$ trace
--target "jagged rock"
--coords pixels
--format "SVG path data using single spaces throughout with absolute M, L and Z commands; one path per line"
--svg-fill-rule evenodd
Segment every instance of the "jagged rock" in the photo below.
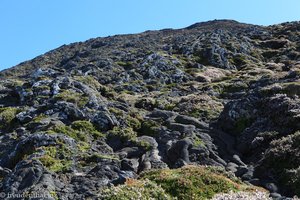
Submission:
M 138 159 L 126 159 L 126 158 L 122 160 L 121 163 L 121 169 L 124 170 L 132 171 L 137 172 L 138 170 L 139 164 Z
M 112 115 L 107 114 L 109 113 L 104 112 L 100 112 L 96 114 L 92 120 L 99 128 L 101 130 L 107 131 L 108 130 L 112 129 L 113 127 L 118 125 L 119 123 L 116 118 Z
M 206 122 L 201 122 L 196 119 L 192 117 L 182 115 L 178 115 L 177 117 L 176 115 L 175 122 L 183 124 L 188 124 L 193 125 L 198 128 L 205 129 L 209 128 L 208 127 L 208 124 L 204 123 Z
M 64 112 L 59 114 L 64 118 L 69 119 L 73 121 L 74 120 L 81 120 L 85 118 L 85 114 L 78 108 L 72 103 L 61 101 L 63 102 L 59 102 L 55 103 L 54 107 L 55 111 L 56 109 L 61 112 Z
M 170 129 L 174 131 L 178 131 L 182 133 L 191 135 L 195 130 L 195 126 L 193 125 L 187 125 L 176 123 L 170 123 L 168 127 Z
M 168 151 L 168 158 L 171 163 L 175 164 L 178 160 L 179 159 L 185 162 L 186 163 L 190 163 L 189 157 L 189 153 L 188 149 L 192 146 L 192 142 L 188 139 L 182 139 L 184 140 L 180 140 L 173 144 L 169 150 Z
M 21 194 L 37 184 L 38 184 L 43 174 L 44 170 L 44 169 L 40 162 L 36 161 L 37 160 L 33 160 L 31 161 L 22 161 L 18 163 L 13 172 L 8 176 L 5 179 L 2 187 L 6 194 Z

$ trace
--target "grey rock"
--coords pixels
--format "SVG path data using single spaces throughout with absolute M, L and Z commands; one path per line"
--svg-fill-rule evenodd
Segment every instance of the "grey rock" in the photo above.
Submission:
M 138 170 L 139 164 L 138 159 L 126 159 L 126 158 L 122 160 L 121 163 L 121 169 L 124 170 L 132 171 L 137 172 Z
M 178 131 L 185 134 L 192 135 L 195 130 L 196 129 L 194 125 L 188 125 L 176 123 L 170 123 L 168 127 L 170 129 L 174 131 Z
M 278 188 L 276 184 L 274 183 L 267 183 L 263 185 L 265 186 L 264 187 L 268 190 L 271 192 L 269 193 L 277 193 L 278 192 Z
M 234 173 L 238 171 L 237 170 L 238 165 L 234 163 L 230 162 L 229 162 L 226 167 L 226 170 L 230 171 Z
M 192 146 L 192 141 L 186 138 L 187 139 L 183 139 L 176 142 L 172 145 L 167 154 L 168 156 L 169 161 L 174 164 L 179 159 L 181 159 L 187 163 L 190 163 L 189 157 L 189 153 L 188 149 Z
M 207 123 L 200 121 L 195 118 L 187 116 L 182 115 L 178 115 L 177 117 L 176 115 L 175 122 L 182 124 L 193 125 L 198 128 L 205 129 L 206 129 L 210 126 Z
M 115 126 L 119 125 L 119 123 L 116 118 L 112 115 L 111 115 L 106 112 L 98 112 L 94 117 L 92 121 L 95 123 L 100 130 L 106 130 L 106 131 L 111 129 Z

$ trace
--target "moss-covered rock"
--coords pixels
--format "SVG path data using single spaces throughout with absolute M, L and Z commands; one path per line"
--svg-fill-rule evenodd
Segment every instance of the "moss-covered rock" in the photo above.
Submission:
M 49 171 L 56 172 L 62 172 L 66 171 L 70 169 L 73 162 L 72 159 L 74 152 L 65 145 L 66 144 L 61 143 L 60 145 L 54 146 L 44 147 L 40 148 L 44 151 L 44 155 L 38 158 L 41 162 Z
M 109 131 L 110 138 L 114 136 L 119 138 L 123 141 L 125 141 L 132 140 L 136 138 L 137 134 L 131 127 L 125 128 L 118 127 L 114 127 L 113 129 Z
M 61 100 L 72 103 L 76 104 L 78 107 L 82 107 L 88 103 L 89 98 L 86 96 L 77 92 L 70 90 L 65 90 L 55 96 L 54 98 L 57 100 Z
M 158 130 L 160 126 L 161 125 L 157 122 L 153 120 L 147 120 L 143 122 L 142 121 L 141 128 L 139 131 L 139 135 L 143 135 L 154 136 L 154 137 L 158 134 Z
M 15 107 L 7 107 L 3 108 L 0 108 L 0 128 L 3 129 L 1 128 L 6 128 L 6 129 L 10 128 L 17 114 L 22 111 L 22 109 Z
M 80 141 L 87 142 L 89 137 L 91 137 L 91 136 L 96 139 L 100 137 L 104 137 L 104 135 L 96 129 L 94 125 L 91 122 L 87 121 L 74 121 L 70 126 L 62 125 L 60 125 L 53 127 L 52 131 L 56 133 L 61 133 L 66 135 L 69 136 L 77 141 Z

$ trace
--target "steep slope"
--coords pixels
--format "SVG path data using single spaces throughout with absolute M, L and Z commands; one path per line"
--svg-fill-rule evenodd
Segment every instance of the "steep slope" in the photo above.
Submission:
M 170 198 L 189 199 L 193 197 L 210 198 L 219 193 L 231 191 L 252 191 L 258 188 L 247 184 L 263 187 L 274 197 L 299 195 L 300 177 L 299 135 L 300 125 L 300 40 L 300 22 L 294 22 L 265 27 L 239 23 L 228 19 L 195 24 L 180 30 L 167 29 L 159 31 L 148 31 L 140 34 L 91 39 L 85 42 L 66 45 L 0 73 L 0 191 L 4 194 L 43 193 L 53 199 L 82 199 L 121 198 L 110 196 L 116 193 L 120 195 Z M 188 180 L 183 175 L 186 171 L 192 172 Z M 206 191 L 198 190 L 203 184 L 208 186 Z M 209 174 L 210 177 L 199 178 L 199 174 Z M 184 190 L 176 191 L 175 186 Z

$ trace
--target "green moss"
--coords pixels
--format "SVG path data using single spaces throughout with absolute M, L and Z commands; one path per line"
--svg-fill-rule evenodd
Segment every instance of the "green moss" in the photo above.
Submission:
M 54 98 L 58 100 L 61 100 L 73 103 L 77 105 L 78 107 L 82 107 L 88 103 L 89 98 L 86 96 L 84 96 L 84 95 L 71 90 L 66 90 L 56 95 Z
M 102 154 L 96 153 L 91 154 L 93 155 L 86 156 L 86 158 L 84 158 L 88 161 L 86 162 L 98 162 L 100 158 L 101 161 L 102 159 L 115 160 L 119 161 L 119 158 L 117 156 L 113 155 Z
M 125 69 L 129 68 L 129 69 L 133 67 L 133 63 L 131 62 L 127 62 L 119 61 L 117 62 L 116 63 L 116 64 L 125 68 Z
M 41 147 L 41 149 L 43 149 L 45 153 L 42 157 L 38 158 L 41 162 L 49 171 L 58 172 L 63 172 L 69 170 L 72 164 L 71 156 L 72 154 L 71 150 L 69 149 L 64 145 L 61 145 L 57 146 L 53 146 L 45 147 Z
M 109 132 L 109 136 L 115 136 L 119 138 L 123 141 L 126 141 L 135 139 L 137 135 L 135 131 L 130 127 L 128 128 L 124 128 L 116 126 L 117 127 L 115 127 L 111 130 Z
M 51 88 L 49 86 L 45 85 L 41 85 L 37 87 L 34 89 L 41 91 L 50 90 Z
M 155 170 L 142 174 L 142 177 L 151 180 L 155 182 L 159 185 L 168 193 L 172 196 L 181 199 L 207 199 L 212 198 L 215 194 L 220 193 L 225 193 L 231 191 L 236 191 L 247 188 L 247 186 L 243 185 L 238 181 L 229 179 L 227 176 L 214 169 L 200 166 L 188 166 L 183 168 L 177 169 L 171 169 Z
M 175 107 L 176 109 L 177 104 L 175 103 L 168 103 L 170 104 L 166 104 L 164 108 L 166 110 L 172 111 Z
M 119 109 L 112 107 L 111 108 L 110 106 L 109 111 L 117 116 L 122 116 L 123 115 L 123 111 Z
M 136 131 L 140 129 L 141 127 L 141 122 L 136 118 L 129 116 L 127 116 L 126 121 L 127 125 L 132 128 L 132 129 Z
M 49 192 L 52 198 L 56 200 L 59 200 L 57 193 L 55 191 L 51 191 Z
M 201 147 L 205 146 L 205 143 L 198 137 L 194 137 L 193 142 L 194 146 L 196 147 L 200 147 L 203 146 Z
M 233 93 L 240 92 L 244 90 L 248 89 L 248 85 L 246 83 L 242 82 L 238 82 L 236 83 L 234 82 L 230 84 L 225 86 L 223 90 L 222 91 L 222 95 L 226 95 L 228 93 Z
M 269 59 L 278 55 L 279 51 L 277 50 L 266 50 L 268 51 L 264 51 L 262 54 L 263 57 Z
M 76 78 L 74 79 L 85 84 L 95 89 L 99 89 L 101 86 L 101 85 L 93 76 L 87 75 L 85 76 L 77 76 L 73 77 Z
M 289 96 L 300 95 L 300 83 L 298 82 L 289 82 L 285 83 L 281 83 L 272 85 L 265 87 L 260 90 L 260 94 L 264 96 L 271 96 L 275 94 L 285 94 Z
M 10 128 L 17 114 L 22 111 L 22 109 L 13 107 L 7 107 L 3 108 L 0 108 L 0 126 L 1 130 L 3 128 Z
M 71 128 L 82 133 L 89 134 L 87 135 L 91 135 L 95 138 L 104 137 L 104 135 L 100 132 L 97 130 L 96 131 L 96 127 L 89 121 L 75 121 L 71 124 Z
M 147 120 L 142 123 L 141 128 L 139 131 L 139 135 L 141 135 L 156 136 L 158 133 L 158 129 L 160 126 L 161 125 L 157 122 L 153 120 Z
M 86 143 L 87 139 L 87 135 L 83 132 L 79 131 L 77 131 L 68 126 L 63 125 L 61 126 L 54 127 L 53 131 L 57 133 L 61 133 L 66 135 L 76 140 L 77 141 L 85 141 Z
M 42 121 L 42 120 L 47 118 L 47 116 L 45 114 L 41 114 L 37 116 L 33 119 L 33 122 L 38 122 Z
M 86 142 L 88 141 L 88 136 L 92 136 L 94 138 L 104 137 L 104 135 L 98 131 L 97 131 L 95 127 L 91 122 L 87 121 L 74 121 L 70 126 L 62 125 L 54 127 L 52 131 L 53 131 L 56 133 L 61 133 L 69 136 L 77 141 L 81 141 Z
M 112 99 L 115 99 L 117 95 L 117 93 L 112 89 L 106 86 L 101 85 L 100 89 L 99 89 L 102 96 Z
M 100 199 L 113 200 L 134 200 L 132 199 L 145 200 L 155 199 L 164 200 L 170 200 L 172 199 L 169 195 L 165 193 L 164 189 L 159 186 L 155 183 L 148 180 L 138 180 L 128 179 L 124 185 L 120 185 L 116 187 L 106 188 L 101 191 L 100 195 Z
M 152 148 L 151 144 L 146 141 L 141 141 L 134 139 L 130 141 L 132 142 L 137 146 L 142 148 L 146 151 L 148 151 L 152 149 Z
M 89 143 L 81 141 L 79 141 L 77 145 L 77 147 L 79 151 L 79 152 L 83 152 L 83 153 L 88 151 L 91 147 Z

